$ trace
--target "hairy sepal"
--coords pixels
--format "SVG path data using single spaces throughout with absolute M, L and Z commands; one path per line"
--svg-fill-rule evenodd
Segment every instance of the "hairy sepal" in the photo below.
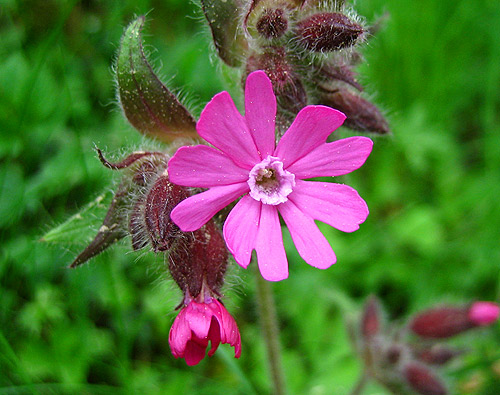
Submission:
M 195 119 L 179 100 L 161 81 L 154 72 L 144 53 L 142 42 L 141 33 L 146 19 L 142 16 L 131 23 L 126 29 L 122 37 L 116 65 L 116 74 L 118 97 L 125 116 L 134 127 L 142 133 L 168 143 L 178 138 L 193 138 L 197 136 Z
M 248 44 L 241 26 L 241 16 L 245 10 L 244 9 L 245 2 L 240 0 L 228 0 L 224 1 L 216 0 L 202 0 L 201 3 L 203 12 L 209 24 L 215 46 L 219 56 L 226 64 L 232 67 L 237 67 L 242 64 L 242 60 L 248 48 Z

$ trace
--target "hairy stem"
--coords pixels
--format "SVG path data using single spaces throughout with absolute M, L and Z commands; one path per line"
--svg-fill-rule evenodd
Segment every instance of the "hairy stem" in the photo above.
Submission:
M 279 330 L 276 310 L 270 282 L 263 279 L 258 269 L 257 265 L 253 265 L 255 269 L 256 281 L 256 289 L 258 308 L 263 335 L 265 340 L 269 365 L 273 387 L 272 393 L 276 395 L 282 395 L 286 394 L 285 383 L 281 357 L 281 349 L 279 337 Z

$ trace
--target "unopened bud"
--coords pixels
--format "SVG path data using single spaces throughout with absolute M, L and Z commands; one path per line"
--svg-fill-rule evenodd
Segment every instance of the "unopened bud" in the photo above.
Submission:
M 418 393 L 424 395 L 445 395 L 448 393 L 446 387 L 436 375 L 429 368 L 417 363 L 411 362 L 404 367 L 404 377 L 409 386 Z
M 357 82 L 356 77 L 356 73 L 352 69 L 350 65 L 336 61 L 338 62 L 324 64 L 319 71 L 319 77 L 323 82 L 327 83 L 334 81 L 341 81 L 346 83 L 350 85 L 359 91 L 363 91 L 363 87 Z
M 467 308 L 450 306 L 436 308 L 427 310 L 419 314 L 410 321 L 410 329 L 416 334 L 421 337 L 428 338 L 445 338 L 453 336 L 472 328 L 476 325 L 469 319 Z
M 133 250 L 136 251 L 146 247 L 148 243 L 149 239 L 147 232 L 144 226 L 144 215 L 145 199 L 141 197 L 141 198 L 136 201 L 133 207 L 129 217 L 129 232 L 131 236 L 131 242 Z
M 298 23 L 296 33 L 299 43 L 309 50 L 321 52 L 327 52 L 337 50 L 351 46 L 363 32 L 363 28 L 345 15 L 338 13 L 319 13 L 310 16 Z
M 480 326 L 484 326 L 489 325 L 493 323 L 498 320 L 500 313 L 500 307 L 498 304 L 491 302 L 474 302 L 468 312 L 468 317 L 475 325 Z
M 179 247 L 172 250 L 169 254 L 169 269 L 173 279 L 185 293 L 188 292 L 190 297 L 195 298 L 199 295 L 204 285 L 207 287 L 210 295 L 220 296 L 219 291 L 223 284 L 223 280 L 226 269 L 228 253 L 224 240 L 219 230 L 212 219 L 201 228 L 191 234 L 185 233 Z
M 156 252 L 168 250 L 174 241 L 179 237 L 180 231 L 179 229 L 170 218 L 170 213 L 177 204 L 189 196 L 187 190 L 183 187 L 174 184 L 169 181 L 168 175 L 164 172 L 157 180 L 147 194 L 144 211 L 145 223 L 153 249 Z
M 442 345 L 433 345 L 433 346 L 419 350 L 414 352 L 415 356 L 421 361 L 428 364 L 433 365 L 443 365 L 451 360 L 461 354 L 461 352 L 449 348 Z
M 340 89 L 334 92 L 325 93 L 320 99 L 320 103 L 329 106 L 342 112 L 347 116 L 344 126 L 357 131 L 364 132 L 368 132 L 380 134 L 385 134 L 389 133 L 389 127 L 387 122 L 382 114 L 375 105 L 358 95 L 353 93 L 346 89 Z
M 246 69 L 247 75 L 254 71 L 259 70 L 264 70 L 272 82 L 275 95 L 276 95 L 279 107 L 295 114 L 307 105 L 307 94 L 298 76 L 293 69 L 292 65 L 288 61 L 285 49 L 281 47 L 273 47 L 261 54 L 251 56 L 248 60 Z
M 267 39 L 272 39 L 281 37 L 288 29 L 288 21 L 285 14 L 284 10 L 278 8 L 276 9 L 266 9 L 262 14 L 256 24 L 256 29 L 260 35 Z
M 371 296 L 368 300 L 364 308 L 362 317 L 361 322 L 361 332 L 364 338 L 369 338 L 379 333 L 381 324 L 381 315 L 379 302 L 375 296 Z

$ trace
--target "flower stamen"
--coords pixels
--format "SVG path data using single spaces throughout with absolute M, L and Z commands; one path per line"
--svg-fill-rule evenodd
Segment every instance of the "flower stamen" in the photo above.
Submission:
M 288 200 L 287 196 L 291 193 L 295 184 L 295 176 L 290 172 L 283 169 L 283 164 L 278 157 L 269 156 L 258 164 L 250 171 L 248 183 L 250 187 L 250 196 L 256 200 L 266 204 L 275 205 L 286 202 Z

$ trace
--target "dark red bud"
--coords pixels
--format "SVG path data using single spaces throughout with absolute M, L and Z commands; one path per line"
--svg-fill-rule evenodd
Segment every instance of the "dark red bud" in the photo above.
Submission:
M 256 70 L 264 70 L 272 82 L 274 91 L 280 108 L 295 114 L 307 105 L 307 94 L 298 76 L 293 69 L 287 58 L 285 49 L 281 47 L 274 47 L 262 54 L 250 56 L 248 60 L 246 69 L 247 75 Z
M 198 296 L 202 290 L 203 284 L 207 286 L 213 295 L 221 296 L 219 292 L 223 284 L 223 280 L 226 269 L 228 254 L 224 240 L 220 232 L 212 219 L 200 229 L 191 234 L 185 233 L 178 246 L 169 253 L 169 269 L 172 277 L 184 292 L 188 291 L 190 296 L 194 298 Z
M 364 338 L 369 338 L 379 333 L 381 325 L 381 316 L 380 305 L 377 298 L 375 296 L 371 296 L 366 303 L 364 308 L 362 317 L 361 322 L 361 332 Z
M 424 395 L 445 395 L 448 393 L 446 388 L 439 378 L 428 368 L 417 363 L 411 362 L 404 367 L 404 377 L 409 386 L 418 393 Z
M 298 23 L 296 32 L 299 42 L 306 48 L 313 51 L 330 51 L 342 49 L 352 45 L 363 32 L 363 28 L 343 14 L 337 13 L 319 13 L 310 16 Z
M 356 73 L 352 69 L 350 65 L 339 63 L 335 64 L 327 64 L 323 65 L 319 71 L 320 75 L 318 76 L 327 83 L 333 80 L 340 81 L 344 82 L 350 85 L 359 91 L 363 91 L 363 87 L 357 82 L 356 77 Z
M 145 220 L 144 219 L 145 200 L 142 196 L 141 198 L 137 200 L 130 214 L 129 221 L 129 230 L 131 237 L 132 247 L 134 251 L 136 251 L 146 247 L 149 241 L 149 238 L 146 231 L 144 227 Z
M 461 352 L 449 348 L 442 345 L 433 345 L 431 347 L 415 351 L 415 356 L 421 361 L 428 364 L 433 365 L 443 365 L 451 360 L 461 354 Z
M 168 250 L 174 241 L 179 237 L 180 231 L 170 218 L 170 213 L 177 204 L 189 196 L 188 192 L 184 187 L 178 186 L 170 182 L 167 173 L 161 175 L 147 194 L 144 212 L 145 223 L 153 249 L 156 252 Z
M 256 27 L 260 35 L 267 39 L 279 38 L 287 31 L 288 27 L 288 22 L 285 14 L 283 9 L 265 9 L 257 22 Z
M 344 126 L 357 131 L 381 134 L 385 134 L 389 133 L 389 127 L 387 122 L 382 114 L 375 105 L 346 89 L 340 89 L 334 92 L 326 93 L 320 98 L 320 103 L 329 106 L 342 112 L 347 116 Z
M 468 309 L 463 307 L 446 306 L 448 307 L 435 308 L 427 310 L 419 314 L 410 321 L 410 329 L 416 334 L 421 337 L 428 338 L 447 338 L 456 335 L 474 327 L 468 316 Z

